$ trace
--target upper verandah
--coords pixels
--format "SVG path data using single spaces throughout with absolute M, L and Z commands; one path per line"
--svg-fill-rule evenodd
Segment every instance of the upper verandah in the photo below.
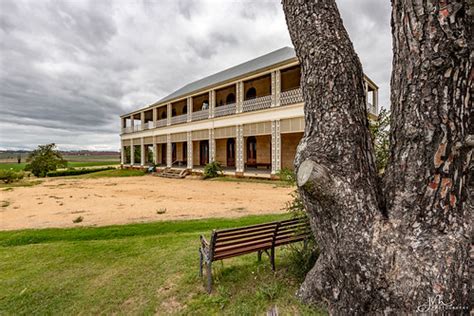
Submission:
M 251 60 L 209 76 L 188 84 L 154 103 L 148 106 L 141 108 L 129 113 L 121 115 L 121 119 L 148 110 L 153 107 L 159 107 L 197 95 L 213 89 L 225 88 L 225 86 L 237 81 L 246 79 L 247 80 L 270 73 L 271 70 L 297 65 L 299 64 L 296 54 L 293 48 L 289 47 L 285 47 Z M 378 90 L 377 85 L 365 75 L 365 80 L 368 86 L 368 91 L 373 91 Z

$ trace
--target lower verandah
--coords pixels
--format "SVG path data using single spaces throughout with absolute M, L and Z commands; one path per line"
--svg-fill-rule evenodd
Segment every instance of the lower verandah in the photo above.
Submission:
M 130 146 L 124 146 L 125 150 L 124 165 L 144 166 L 152 165 L 154 161 L 158 167 L 163 167 L 170 166 L 174 168 L 186 168 L 198 172 L 202 171 L 205 165 L 210 162 L 212 153 L 211 145 L 208 139 L 192 140 L 192 148 L 189 146 L 187 141 L 181 142 L 172 142 L 169 147 L 168 143 L 148 144 L 144 144 L 144 155 L 141 154 L 141 144 L 137 145 L 134 144 L 134 158 L 132 163 Z M 243 136 L 242 153 L 244 170 L 242 175 L 248 176 L 265 177 L 270 177 L 272 170 L 272 142 L 271 135 Z M 220 163 L 224 170 L 224 174 L 233 175 L 238 173 L 236 167 L 238 163 L 237 142 L 235 137 L 219 138 L 215 139 L 215 160 Z M 284 168 L 293 169 L 293 163 L 296 153 L 297 147 L 303 135 L 302 131 L 293 133 L 282 133 L 280 136 L 280 161 L 273 162 L 277 164 L 273 170 L 286 169 Z M 187 156 L 192 152 L 192 158 Z M 156 155 L 153 153 L 156 149 Z M 141 161 L 143 157 L 144 162 Z

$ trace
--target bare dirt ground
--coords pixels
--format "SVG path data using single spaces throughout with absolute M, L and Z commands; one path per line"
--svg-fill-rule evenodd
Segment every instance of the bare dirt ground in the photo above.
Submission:
M 9 230 L 29 228 L 95 226 L 164 220 L 190 219 L 216 217 L 236 217 L 254 214 L 281 213 L 286 202 L 290 200 L 289 194 L 293 189 L 264 183 L 206 181 L 193 179 L 177 180 L 145 176 L 141 177 L 90 179 L 52 179 L 32 187 L 16 187 L 11 190 L 0 190 L 0 230 Z M 72 223 L 79 216 L 84 217 L 81 223 Z

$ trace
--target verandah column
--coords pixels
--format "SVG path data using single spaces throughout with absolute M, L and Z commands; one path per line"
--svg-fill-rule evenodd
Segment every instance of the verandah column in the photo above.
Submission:
M 167 167 L 171 167 L 172 165 L 172 147 L 171 138 L 171 134 L 167 134 L 167 146 L 166 159 L 166 163 Z
M 125 161 L 125 149 L 123 140 L 121 140 L 121 148 L 120 146 L 121 150 L 121 166 L 123 166 Z
M 158 148 L 156 141 L 156 137 L 154 134 L 153 139 L 153 162 L 155 165 L 158 164 L 158 156 L 157 152 Z
M 216 144 L 214 136 L 214 129 L 210 128 L 209 131 L 209 162 L 211 162 L 215 161 L 216 153 Z
M 243 131 L 243 125 L 237 125 L 236 128 L 236 176 L 243 176 L 244 172 L 244 162 L 243 151 L 244 153 L 243 146 L 244 142 Z
M 272 130 L 271 139 L 271 152 L 272 156 L 271 158 L 272 162 L 271 175 L 273 177 L 275 177 L 278 172 L 280 171 L 281 167 L 281 141 L 280 124 L 280 120 L 273 120 L 272 123 L 271 132 Z
M 193 108 L 192 101 L 193 103 L 192 98 L 193 97 L 188 97 L 187 100 L 187 122 L 191 122 L 192 120 L 192 112 Z
M 193 148 L 192 133 L 193 132 L 189 131 L 187 133 L 187 167 L 188 169 L 192 169 L 193 167 Z
M 141 137 L 140 140 L 140 165 L 143 166 L 144 166 L 145 162 L 145 150 L 144 141 L 144 137 Z
M 171 103 L 168 103 L 167 106 L 167 126 L 170 126 L 171 124 L 172 107 Z
M 236 85 L 236 113 L 242 113 L 243 108 L 244 92 L 244 85 L 242 81 L 238 81 Z
M 132 137 L 130 140 L 130 162 L 131 166 L 133 166 L 135 162 L 134 151 L 134 142 Z
M 209 118 L 214 118 L 215 112 L 215 90 L 211 90 L 210 92 L 209 90 Z

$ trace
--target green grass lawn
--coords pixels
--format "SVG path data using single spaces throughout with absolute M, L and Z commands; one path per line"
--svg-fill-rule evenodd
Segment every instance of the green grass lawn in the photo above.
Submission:
M 281 315 L 303 314 L 316 315 L 324 313 L 299 304 L 294 295 L 300 281 L 289 272 L 291 266 L 289 250 L 277 249 L 277 272 L 273 274 L 266 256 L 258 263 L 255 254 L 230 259 L 214 264 L 215 290 L 211 296 L 204 291 L 204 280 L 198 277 L 198 240 L 201 233 L 208 235 L 213 228 L 225 228 L 282 219 L 287 215 L 268 215 L 263 216 L 251 216 L 238 219 L 215 219 L 163 222 L 94 228 L 49 229 L 0 232 L 0 315 L 7 314 L 149 314 L 156 313 L 160 315 L 178 314 L 207 315 L 248 315 L 263 314 L 273 306 L 277 306 Z

